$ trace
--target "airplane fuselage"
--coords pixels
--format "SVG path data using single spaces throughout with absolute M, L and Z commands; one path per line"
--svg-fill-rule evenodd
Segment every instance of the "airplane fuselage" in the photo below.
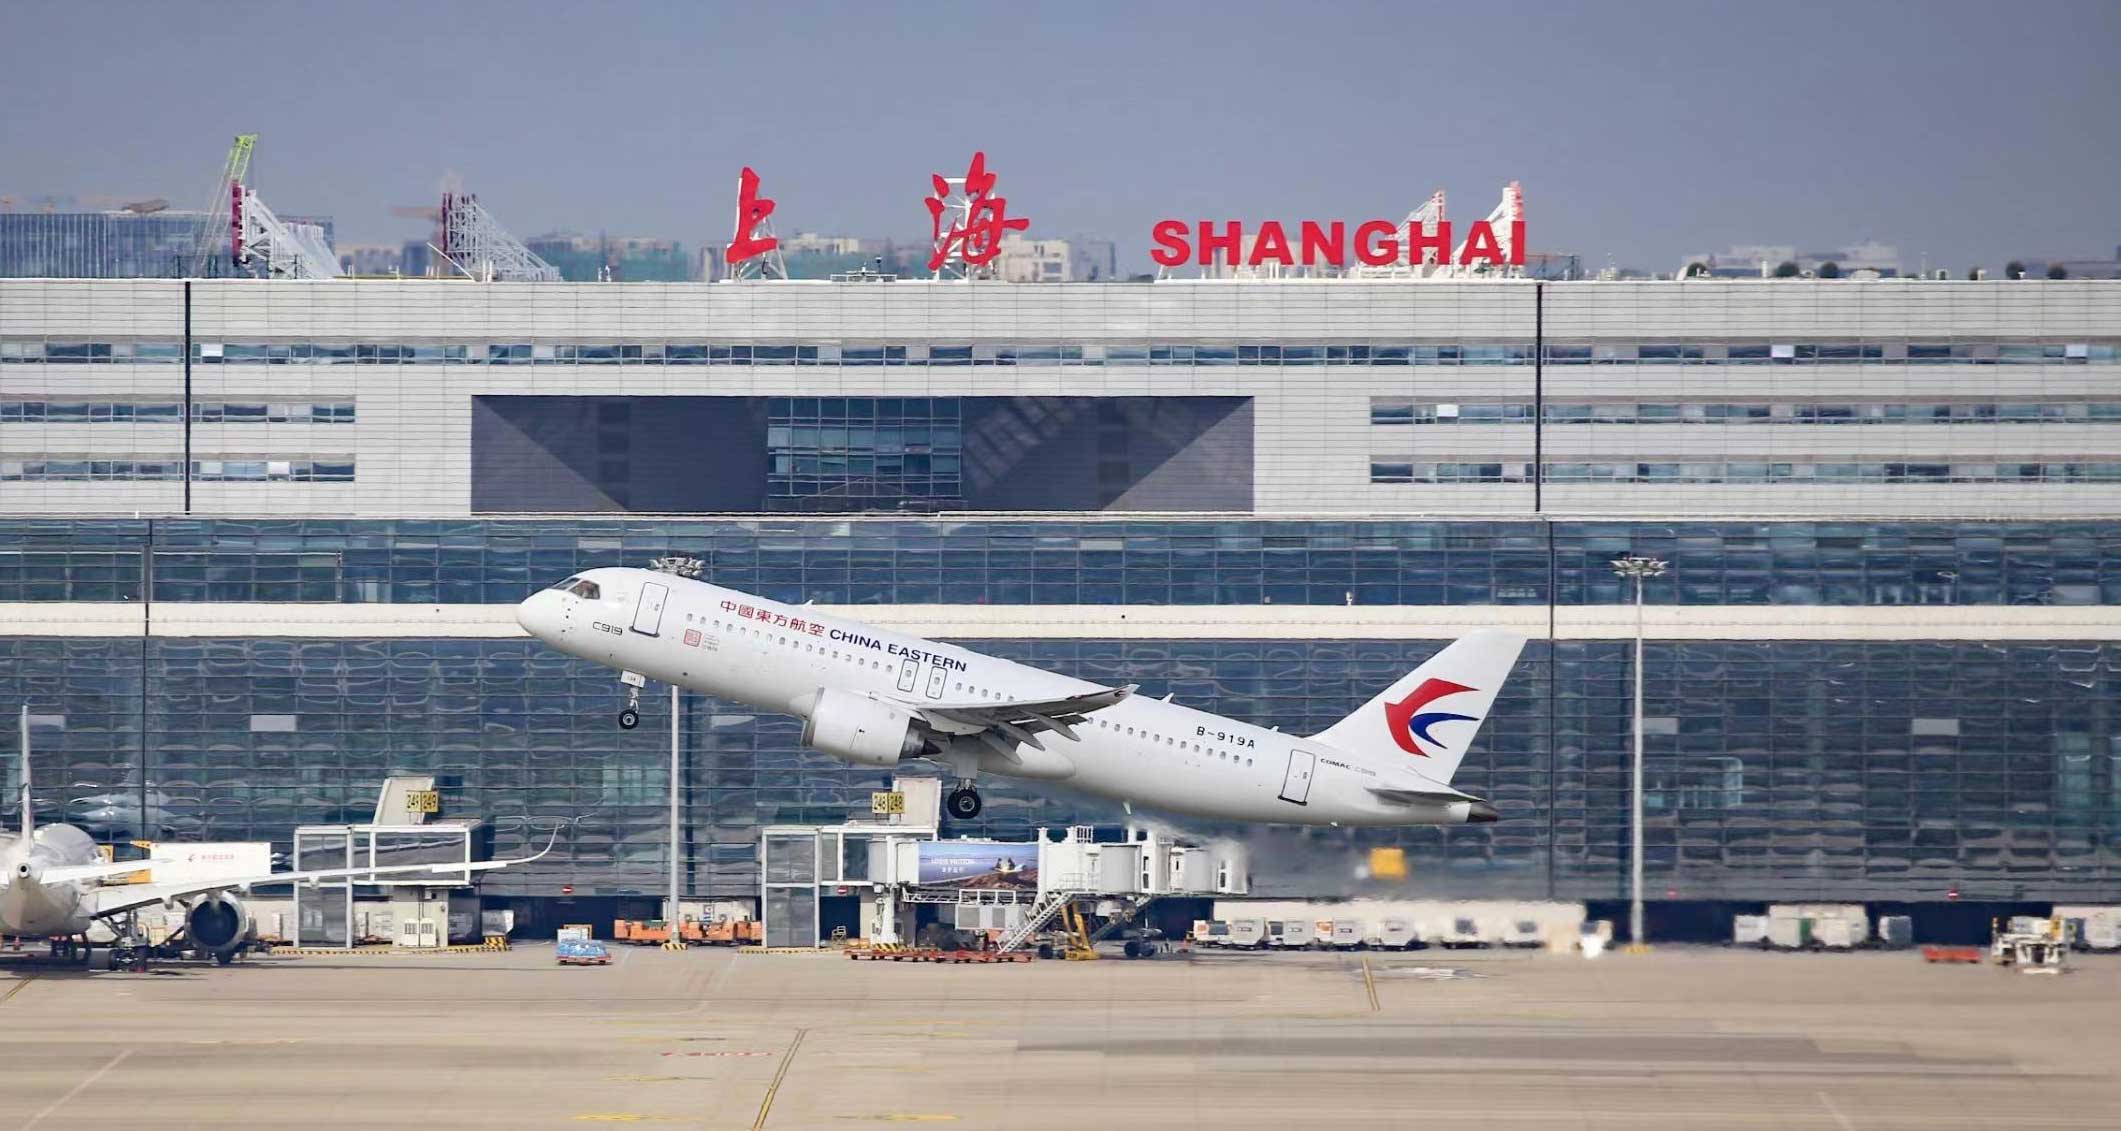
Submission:
M 704 582 L 646 570 L 609 567 L 578 574 L 598 591 L 594 598 L 554 589 L 538 593 L 522 604 L 517 617 L 534 636 L 560 651 L 627 672 L 768 711 L 808 718 L 822 687 L 934 706 L 1059 699 L 1104 690 L 1095 684 L 958 647 L 898 633 L 801 605 L 787 605 Z M 1139 694 L 1092 712 L 1065 732 L 1042 733 L 1035 744 L 950 741 L 935 756 L 969 779 L 975 771 L 1050 781 L 1136 805 L 1180 813 L 1249 822 L 1363 825 L 1455 824 L 1468 820 L 1466 801 L 1403 802 L 1382 800 L 1369 789 L 1392 772 L 1355 752 Z
M 0 876 L 0 935 L 33 938 L 80 934 L 87 929 L 91 921 L 82 895 L 83 885 L 73 882 L 45 883 L 41 874 L 49 867 L 87 865 L 99 860 L 93 840 L 80 830 L 68 825 L 40 826 L 28 840 L 10 835 L 0 839 L 0 861 L 6 869 Z

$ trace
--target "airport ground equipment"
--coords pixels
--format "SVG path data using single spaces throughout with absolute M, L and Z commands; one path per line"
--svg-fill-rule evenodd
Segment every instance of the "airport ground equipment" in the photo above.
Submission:
M 1585 906 L 1578 902 L 1527 900 L 1261 900 L 1236 898 L 1216 900 L 1209 918 L 1230 924 L 1229 947 L 1286 949 L 1320 945 L 1350 947 L 1348 923 L 1353 925 L 1363 946 L 1385 949 L 1411 949 L 1429 944 L 1465 947 L 1517 945 L 1574 949 L 1585 921 Z
M 1998 965 L 2011 966 L 2025 973 L 2062 974 L 2067 968 L 2068 955 L 2076 941 L 2072 921 L 2058 917 L 2043 918 L 2013 917 L 2007 921 L 1997 921 L 1992 928 L 1991 956 Z
M 1766 947 L 1768 943 L 1768 918 L 1763 915 L 1739 915 L 1733 917 L 1732 942 L 1734 946 Z
M 1061 946 L 1058 951 L 1061 957 L 1071 961 L 1096 960 L 1099 956 L 1092 942 L 1086 920 L 1076 900 L 1071 900 L 1064 903 L 1062 908 L 1063 934 Z
M 1921 947 L 1921 952 L 1926 962 L 1937 964 L 1979 964 L 1984 957 L 1981 948 L 1973 946 L 1953 946 L 1932 944 Z
M 616 941 L 638 946 L 659 946 L 669 943 L 673 938 L 669 923 L 663 920 L 614 920 L 612 938 Z
M 1766 917 L 1767 946 L 1778 949 L 1854 949 L 1870 942 L 1870 922 L 1866 908 L 1860 904 L 1777 904 L 1768 906 Z
M 2121 907 L 2102 905 L 2056 905 L 2052 911 L 2054 917 L 2072 921 L 2075 925 L 2077 947 L 2084 950 L 2105 951 L 2121 949 Z
M 1914 942 L 1912 916 L 1883 916 L 1877 922 L 1877 936 L 1875 942 L 1880 948 L 1905 949 L 1912 946 Z
M 559 965 L 608 965 L 611 961 L 610 951 L 603 943 L 593 940 L 570 940 L 556 943 L 556 959 Z
M 1412 950 L 1419 946 L 1419 939 L 1413 920 L 1407 917 L 1390 916 L 1377 919 L 1375 932 L 1367 939 L 1372 949 Z

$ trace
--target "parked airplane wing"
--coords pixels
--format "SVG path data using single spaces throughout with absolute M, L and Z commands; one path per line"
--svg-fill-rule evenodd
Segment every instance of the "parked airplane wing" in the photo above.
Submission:
M 1137 685 L 1119 687 L 1051 700 L 991 701 L 955 704 L 936 704 L 913 701 L 901 701 L 939 733 L 970 736 L 993 730 L 1004 737 L 1043 749 L 1035 735 L 1048 730 L 1073 739 L 1072 724 L 1081 722 L 1089 713 L 1114 705 L 1133 694 Z
M 308 885 L 386 875 L 407 876 L 418 874 L 448 875 L 495 870 L 538 860 L 548 854 L 556 844 L 560 830 L 556 828 L 548 845 L 533 855 L 511 859 L 464 863 L 423 864 L 281 872 L 235 878 L 131 885 L 91 889 L 83 893 L 90 915 L 99 918 L 155 904 L 229 890 L 292 884 Z M 142 861 L 131 864 L 131 871 L 152 867 L 152 862 Z

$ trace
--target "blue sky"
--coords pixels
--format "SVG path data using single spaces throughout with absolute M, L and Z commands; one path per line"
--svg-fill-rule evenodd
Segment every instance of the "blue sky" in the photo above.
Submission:
M 1485 214 L 1509 178 L 1525 183 L 1533 247 L 1665 270 L 1687 253 L 1755 242 L 1829 246 L 1871 238 L 1898 244 L 1909 262 L 1955 267 L 2019 256 L 2110 254 L 2121 238 L 2121 4 L 2110 0 L 1690 3 L 988 3 L 724 5 L 635 2 L 165 4 L 13 0 L 0 50 L 0 193 L 161 196 L 184 208 L 203 204 L 233 132 L 261 133 L 252 182 L 278 210 L 335 215 L 343 241 L 394 241 L 421 233 L 390 206 L 431 203 L 451 173 L 521 234 L 557 228 L 726 241 L 740 166 L 759 168 L 780 228 L 916 237 L 929 173 L 958 174 L 978 147 L 1034 235 L 1103 234 L 1121 241 L 1123 265 L 1142 266 L 1155 219 L 1396 219 L 1441 186 L 1460 221 Z

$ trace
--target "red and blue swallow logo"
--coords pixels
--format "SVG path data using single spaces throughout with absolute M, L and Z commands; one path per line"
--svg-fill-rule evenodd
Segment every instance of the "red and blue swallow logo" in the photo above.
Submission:
M 1428 732 L 1432 726 L 1445 721 L 1476 721 L 1473 716 L 1444 712 L 1417 713 L 1423 707 L 1440 698 L 1475 689 L 1447 680 L 1432 678 L 1422 683 L 1404 699 L 1384 706 L 1388 729 L 1396 744 L 1407 753 L 1423 757 L 1431 756 L 1416 742 L 1441 743 Z

